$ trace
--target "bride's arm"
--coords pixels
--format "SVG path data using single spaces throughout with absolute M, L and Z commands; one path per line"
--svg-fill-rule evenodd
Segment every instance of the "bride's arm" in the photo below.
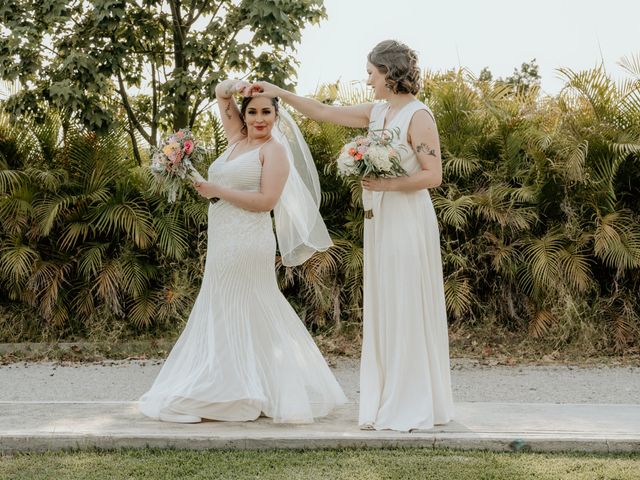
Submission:
M 260 153 L 263 164 L 261 176 L 260 191 L 256 192 L 243 191 L 221 186 L 211 182 L 195 182 L 194 186 L 200 195 L 206 198 L 220 198 L 246 210 L 259 212 L 272 210 L 278 202 L 288 176 L 289 164 L 284 147 L 280 144 L 274 141 L 263 147 Z
M 253 96 L 279 97 L 298 111 L 311 119 L 318 121 L 324 121 L 356 128 L 365 128 L 369 126 L 369 121 L 371 110 L 374 104 L 368 103 L 345 107 L 341 106 L 326 105 L 314 99 L 300 96 L 267 82 L 261 81 L 253 83 L 253 88 L 260 87 L 260 92 L 253 91 Z
M 247 82 L 233 79 L 228 79 L 219 83 L 216 87 L 215 92 L 220 112 L 222 123 L 226 136 L 230 143 L 232 139 L 242 135 L 241 131 L 243 124 L 239 109 L 233 97 L 235 93 L 242 92 L 245 96 L 249 95 L 251 85 Z
M 412 175 L 392 178 L 366 178 L 361 182 L 364 188 L 375 191 L 413 191 L 438 187 L 442 182 L 442 167 L 439 138 L 435 122 L 426 110 L 418 110 L 414 115 L 409 126 L 408 133 L 409 141 L 422 168 L 419 172 Z

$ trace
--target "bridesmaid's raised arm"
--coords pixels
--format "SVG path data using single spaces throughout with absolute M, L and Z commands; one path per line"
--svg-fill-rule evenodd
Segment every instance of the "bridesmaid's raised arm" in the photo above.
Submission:
M 285 102 L 304 115 L 316 121 L 324 121 L 355 128 L 365 128 L 369 126 L 369 119 L 374 103 L 367 103 L 351 106 L 340 106 L 328 105 L 311 98 L 300 96 L 279 87 L 268 82 L 260 81 L 253 84 L 253 96 L 279 97 Z

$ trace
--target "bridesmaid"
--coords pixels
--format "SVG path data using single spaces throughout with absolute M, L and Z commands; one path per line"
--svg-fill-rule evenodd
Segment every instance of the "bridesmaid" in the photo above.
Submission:
M 361 183 L 372 200 L 372 214 L 365 219 L 364 250 L 363 352 L 361 357 L 359 426 L 363 429 L 407 431 L 432 428 L 436 424 L 446 424 L 453 416 L 447 324 L 438 225 L 428 189 L 438 187 L 443 181 L 439 139 L 434 118 L 429 108 L 415 97 L 422 85 L 416 52 L 400 42 L 388 40 L 380 43 L 368 54 L 367 85 L 373 89 L 375 99 L 383 102 L 344 106 L 333 106 L 299 96 L 266 82 L 256 82 L 254 95 L 277 96 L 305 115 L 317 121 L 326 121 L 357 128 L 367 127 L 371 130 L 399 129 L 398 150 L 401 154 L 401 164 L 408 173 L 406 177 L 377 179 L 365 178 Z

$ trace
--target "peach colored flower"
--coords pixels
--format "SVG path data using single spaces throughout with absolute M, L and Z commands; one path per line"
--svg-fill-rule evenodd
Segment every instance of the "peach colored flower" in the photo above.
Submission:
M 168 157 L 173 159 L 173 155 L 180 150 L 180 147 L 178 143 L 174 142 L 167 144 L 163 149 L 163 153 Z

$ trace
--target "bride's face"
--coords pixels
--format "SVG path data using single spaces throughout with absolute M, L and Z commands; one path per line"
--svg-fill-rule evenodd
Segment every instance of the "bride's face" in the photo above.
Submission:
M 259 139 L 269 136 L 276 120 L 276 112 L 274 107 L 270 98 L 266 97 L 254 97 L 247 106 L 244 117 L 247 127 L 247 137 L 254 139 Z
M 377 67 L 370 62 L 367 62 L 367 72 L 368 76 L 367 81 L 367 85 L 373 89 L 375 99 L 386 99 L 389 95 L 389 91 L 386 86 L 385 74 L 379 71 Z

